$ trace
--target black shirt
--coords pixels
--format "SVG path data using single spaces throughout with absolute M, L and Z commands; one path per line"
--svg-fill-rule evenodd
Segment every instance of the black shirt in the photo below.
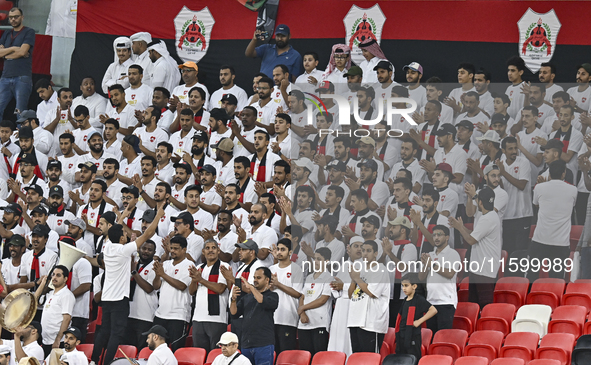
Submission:
M 247 294 L 240 297 L 237 302 L 237 315 L 243 315 L 243 321 L 241 338 L 240 340 L 241 348 L 253 348 L 262 347 L 275 344 L 274 325 L 274 312 L 277 308 L 279 299 L 278 294 L 270 290 L 267 290 L 261 293 L 263 296 L 263 302 L 259 304 L 252 293 Z

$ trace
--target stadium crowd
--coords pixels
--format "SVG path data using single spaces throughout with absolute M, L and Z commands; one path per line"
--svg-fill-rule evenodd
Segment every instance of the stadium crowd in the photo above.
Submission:
M 190 61 L 177 66 L 163 43 L 143 32 L 114 40 L 114 60 L 101 79 L 83 78 L 77 98 L 69 87 L 56 90 L 47 78 L 28 86 L 14 80 L 31 74 L 30 58 L 34 45 L 19 9 L 12 9 L 9 18 L 14 29 L 3 33 L 0 53 L 6 60 L 0 84 L 0 114 L 13 96 L 20 111 L 18 122 L 0 121 L 0 181 L 2 277 L 2 297 L 21 287 L 34 292 L 41 304 L 33 323 L 10 336 L 4 334 L 0 349 L 0 364 L 14 363 L 28 355 L 49 363 L 52 349 L 64 347 L 61 361 L 72 365 L 89 363 L 74 347 L 86 341 L 89 324 L 96 326 L 91 364 L 110 363 L 122 343 L 155 350 L 147 364 L 177 364 L 172 353 L 192 338 L 192 346 L 210 351 L 222 345 L 223 353 L 213 364 L 268 364 L 280 352 L 297 348 L 310 351 L 379 352 L 388 327 L 396 327 L 396 352 L 421 356 L 420 329 L 423 323 L 434 332 L 452 327 L 456 307 L 458 275 L 470 277 L 469 300 L 483 306 L 493 302 L 493 288 L 503 264 L 502 251 L 509 256 L 551 261 L 550 277 L 563 278 L 569 261 L 571 224 L 590 224 L 588 203 L 591 175 L 589 125 L 591 64 L 583 63 L 575 72 L 578 85 L 565 91 L 553 82 L 557 66 L 543 63 L 538 82 L 524 82 L 525 61 L 516 55 L 507 61 L 508 85 L 505 93 L 490 93 L 491 73 L 466 62 L 456 68 L 459 86 L 446 95 L 441 78 L 422 79 L 424 70 L 417 61 L 405 66 L 406 86 L 393 81 L 394 67 L 374 40 L 360 44 L 365 61 L 354 66 L 348 45 L 334 45 L 326 71 L 319 70 L 316 52 L 298 53 L 291 45 L 288 25 L 277 26 L 274 44 L 260 44 L 256 31 L 244 56 L 262 58 L 260 72 L 253 70 L 253 90 L 244 90 L 235 84 L 232 65 L 219 66 L 220 89 L 211 91 L 198 81 L 199 65 Z M 398 114 L 390 125 L 378 115 L 378 104 L 390 97 L 411 98 L 419 105 L 410 122 Z M 344 95 L 359 118 L 374 123 L 340 125 L 339 108 L 329 94 Z M 60 242 L 85 252 L 72 267 L 60 266 Z M 43 99 L 34 111 L 20 107 L 33 91 Z M 589 260 L 587 225 L 577 249 L 583 260 Z M 323 100 L 321 109 L 309 113 L 306 92 Z M 530 269 L 521 273 L 533 282 L 540 272 Z M 590 269 L 583 265 L 578 277 L 591 278 Z M 468 249 L 467 263 L 456 249 Z M 432 265 L 436 261 L 450 262 L 449 266 Z M 530 240 L 531 224 L 537 225 Z

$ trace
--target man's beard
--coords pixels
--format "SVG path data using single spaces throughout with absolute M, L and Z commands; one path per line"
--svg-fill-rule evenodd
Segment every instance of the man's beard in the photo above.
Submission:
M 253 226 L 255 226 L 261 223 L 262 221 L 262 219 L 258 220 L 254 217 L 252 217 L 249 219 L 249 223 Z
M 196 147 L 198 146 L 193 146 L 191 150 L 192 154 L 196 156 L 203 154 L 204 150 L 204 146 L 203 148 Z
M 101 143 L 99 148 L 94 147 L 96 146 L 94 145 L 89 145 L 89 149 L 90 148 L 92 152 L 99 153 L 103 151 L 103 146 Z
M 105 172 L 103 175 L 103 177 L 107 180 L 109 180 L 115 177 L 115 174 L 109 175 L 109 174 Z

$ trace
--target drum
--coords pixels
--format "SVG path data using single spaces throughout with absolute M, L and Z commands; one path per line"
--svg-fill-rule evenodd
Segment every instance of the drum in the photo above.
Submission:
M 28 326 L 35 316 L 37 308 L 37 301 L 33 294 L 25 289 L 20 288 L 15 290 L 6 296 L 6 297 L 0 305 L 0 326 L 10 332 L 15 333 L 17 328 Z
M 131 359 L 130 358 L 131 362 L 124 357 L 122 358 L 116 358 L 112 361 L 111 361 L 109 365 L 132 365 L 132 363 L 136 365 L 146 365 L 148 360 L 146 359 Z

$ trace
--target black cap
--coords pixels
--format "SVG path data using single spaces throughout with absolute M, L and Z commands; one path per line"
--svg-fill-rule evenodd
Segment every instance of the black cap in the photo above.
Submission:
M 14 213 L 20 216 L 21 216 L 23 212 L 21 206 L 15 203 L 11 203 L 4 207 L 0 207 L 0 210 L 3 210 L 8 213 Z
M 43 197 L 43 189 L 39 186 L 40 185 L 34 184 L 24 188 L 28 192 L 30 191 L 28 190 L 33 190 L 41 196 Z
M 153 219 L 154 221 L 156 215 L 156 211 L 154 209 L 150 209 L 145 211 L 141 219 L 143 221 L 145 221 L 149 223 L 153 222 Z
M 65 235 L 66 236 L 61 236 L 59 237 L 59 241 L 63 242 L 75 247 L 76 245 L 76 241 L 73 237 Z
M 185 161 L 181 161 L 181 162 L 176 163 L 172 166 L 176 169 L 177 168 L 184 168 L 189 176 L 192 172 L 192 169 L 190 164 Z
M 456 128 L 461 126 L 469 130 L 469 131 L 473 131 L 474 130 L 474 126 L 473 123 L 467 120 L 463 120 L 458 123 L 457 122 Z
M 200 130 L 199 130 L 195 132 L 192 138 L 192 139 L 196 139 L 209 143 L 209 139 L 206 133 Z
M 77 328 L 72 326 L 63 332 L 64 334 L 64 335 L 69 333 L 73 335 L 78 340 L 82 340 L 82 336 L 81 331 Z
M 33 234 L 31 235 L 36 235 L 40 236 L 49 237 L 49 234 L 51 230 L 47 225 L 45 225 L 37 224 L 33 229 L 31 233 Z
M 140 154 L 141 153 L 140 146 L 139 148 L 140 141 L 138 137 L 134 135 L 128 135 L 123 138 L 123 141 L 129 144 L 134 150 L 137 154 Z
M 169 219 L 172 221 L 176 221 L 177 219 L 181 219 L 185 224 L 189 224 L 191 226 L 191 230 L 195 229 L 194 228 L 194 219 L 191 213 L 187 212 L 183 212 L 178 215 Z
M 217 171 L 215 167 L 209 164 L 205 164 L 200 170 L 208 172 L 215 176 L 216 174 L 217 176 Z
M 507 125 L 509 115 L 507 115 L 507 118 L 503 115 L 499 113 L 496 113 L 495 115 L 494 113 L 491 119 L 491 126 L 496 123 L 501 123 Z
M 138 188 L 134 185 L 130 185 L 121 189 L 121 193 L 132 194 L 136 198 L 140 197 L 139 196 L 139 192 Z
M 494 205 L 495 195 L 494 191 L 488 187 L 485 187 L 478 192 L 478 199 L 483 203 L 483 207 L 488 210 L 490 210 L 494 209 Z
M 381 68 L 381 69 L 385 69 L 389 71 L 393 71 L 393 68 L 391 63 L 387 61 L 381 61 L 372 69 L 375 71 L 376 71 Z
M 37 330 L 39 339 L 43 338 L 42 337 L 42 327 L 40 323 L 41 322 L 36 321 L 32 321 L 29 325 L 33 327 Z
M 53 160 L 49 160 L 47 166 L 47 170 L 51 169 L 49 168 L 55 168 L 53 167 L 60 169 L 58 170 L 62 170 L 62 165 L 61 161 L 54 159 Z
M 450 134 L 454 136 L 456 135 L 456 128 L 452 125 L 448 123 L 444 123 L 446 124 L 441 125 L 438 130 L 434 133 L 432 133 L 436 136 L 445 136 Z
M 377 171 L 378 170 L 378 166 L 376 161 L 372 159 L 365 159 L 357 164 L 357 167 L 367 167 L 373 170 L 373 171 Z
M 56 195 L 63 198 L 64 194 L 63 188 L 59 185 L 54 185 L 56 186 L 51 187 L 49 191 L 49 197 L 56 196 Z
M 19 163 L 28 163 L 32 165 L 37 166 L 38 165 L 36 157 L 33 154 L 29 153 L 24 153 L 21 157 L 19 161 Z
M 27 126 L 23 127 L 19 130 L 19 138 L 23 138 L 28 139 L 33 138 L 33 132 L 31 127 Z
M 41 205 L 37 205 L 32 211 L 32 213 L 40 213 L 44 215 L 48 215 L 48 213 L 46 209 Z
M 557 139 L 551 139 L 547 141 L 546 145 L 541 147 L 541 148 L 543 151 L 547 149 L 555 149 L 561 151 L 562 151 L 564 146 L 563 142 Z
M 168 333 L 166 329 L 163 326 L 159 325 L 154 325 L 147 331 L 141 334 L 144 336 L 146 336 L 150 334 L 155 334 L 165 339 L 168 337 Z
M 23 247 L 26 246 L 26 242 L 25 238 L 21 235 L 17 234 L 13 234 L 13 235 L 8 241 L 8 245 L 23 246 Z
M 81 163 L 78 166 L 78 168 L 84 168 L 89 169 L 92 173 L 96 173 L 97 171 L 97 167 L 94 163 L 90 161 L 85 161 L 87 162 Z
M 222 98 L 221 97 L 221 102 L 227 101 L 229 104 L 233 105 L 237 105 L 238 102 L 236 96 L 235 96 L 232 94 L 224 94 Z
M 259 248 L 257 243 L 253 240 L 252 239 L 248 239 L 243 242 L 235 244 L 235 247 L 241 248 L 243 249 L 254 250 L 256 255 L 258 255 Z
M 113 224 L 115 224 L 116 219 L 116 215 L 115 213 L 111 211 L 108 211 L 104 213 L 99 217 L 105 219 L 108 223 Z
M 367 221 L 367 222 L 371 224 L 375 227 L 379 228 L 380 226 L 380 222 L 378 217 L 374 215 L 370 215 L 370 216 L 362 218 L 360 221 L 362 224 Z
M 339 160 L 333 159 L 327 165 L 325 169 L 328 170 L 332 169 L 336 169 L 337 171 L 346 172 L 346 164 L 343 162 Z

